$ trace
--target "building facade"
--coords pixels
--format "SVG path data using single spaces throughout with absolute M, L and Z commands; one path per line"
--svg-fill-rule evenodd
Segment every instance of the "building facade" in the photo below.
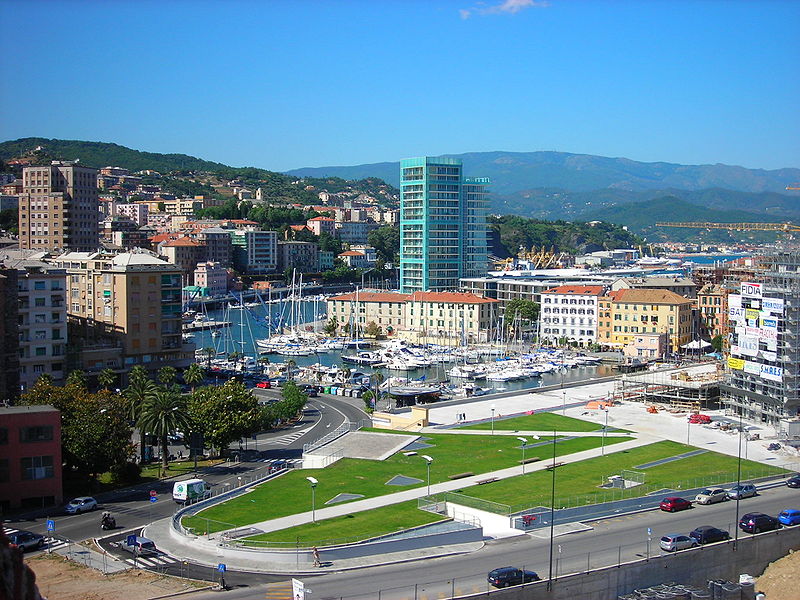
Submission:
M 766 258 L 764 270 L 756 282 L 740 282 L 739 294 L 728 295 L 728 313 L 732 329 L 731 334 L 728 381 L 721 387 L 723 405 L 755 421 L 776 424 L 782 419 L 797 417 L 800 411 L 800 252 L 780 252 Z
M 274 272 L 278 267 L 278 242 L 277 231 L 265 231 L 254 229 L 236 229 L 227 231 L 231 239 L 233 264 L 235 269 L 241 273 L 252 275 L 266 274 Z
M 486 224 L 485 220 L 486 198 L 485 186 L 488 180 L 464 180 L 461 161 L 449 158 L 420 157 L 401 161 L 400 254 L 400 287 L 402 292 L 458 290 L 460 277 L 483 275 L 486 271 Z
M 728 288 L 722 285 L 706 284 L 698 291 L 697 300 L 702 333 L 710 338 L 721 336 L 726 344 L 730 331 L 728 313 Z
M 277 243 L 278 253 L 278 268 L 281 272 L 287 269 L 296 269 L 300 272 L 317 272 L 319 269 L 319 246 L 315 243 L 311 242 L 291 241 L 282 241 Z
M 598 330 L 599 299 L 604 295 L 605 290 L 604 286 L 566 285 L 544 291 L 541 295 L 540 324 L 540 334 L 542 338 L 554 341 L 565 340 L 576 343 L 581 346 L 586 346 L 597 342 Z
M 670 353 L 679 353 L 682 346 L 692 341 L 693 332 L 692 310 L 694 302 L 668 290 L 648 289 L 623 289 L 609 292 L 612 324 L 609 334 L 611 338 L 599 339 L 599 343 L 622 348 L 631 343 L 637 333 L 667 333 Z
M 0 512 L 5 513 L 10 510 L 24 508 L 33 509 L 62 504 L 62 494 L 61 413 L 51 405 L 0 407 Z
M 194 286 L 203 290 L 202 296 L 223 296 L 227 293 L 228 271 L 218 263 L 210 262 L 198 263 L 193 275 L 194 281 Z
M 18 306 L 17 291 L 17 270 L 12 268 L 4 269 L 0 264 L 0 312 L 0 355 L 0 403 L 14 401 L 18 396 L 20 387 L 19 340 Z
M 76 162 L 54 161 L 50 166 L 36 167 L 26 167 L 23 171 L 23 192 L 19 198 L 19 229 L 20 249 L 93 251 L 99 248 L 99 208 L 96 169 L 80 166 Z

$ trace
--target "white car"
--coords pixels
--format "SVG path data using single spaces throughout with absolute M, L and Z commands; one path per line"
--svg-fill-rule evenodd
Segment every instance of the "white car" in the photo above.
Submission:
M 692 548 L 698 545 L 697 539 L 681 534 L 668 534 L 660 538 L 660 547 L 667 552 L 672 552 Z
M 91 497 L 79 497 L 71 500 L 65 507 L 65 512 L 69 514 L 78 514 L 94 510 L 98 507 L 97 501 Z
M 721 488 L 708 488 L 701 491 L 696 495 L 695 500 L 696 504 L 706 505 L 721 502 L 728 500 L 728 492 Z

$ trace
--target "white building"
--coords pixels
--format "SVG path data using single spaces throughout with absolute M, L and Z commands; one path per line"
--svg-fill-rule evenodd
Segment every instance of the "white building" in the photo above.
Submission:
M 228 230 L 232 244 L 234 266 L 238 272 L 250 274 L 264 274 L 273 272 L 277 269 L 278 261 L 277 231 L 265 231 L 251 228 L 245 229 Z
M 598 334 L 598 298 L 604 295 L 605 287 L 597 285 L 564 285 L 541 292 L 540 329 L 540 334 L 542 338 L 554 341 L 564 338 L 577 342 L 581 346 L 596 343 Z
M 149 206 L 143 203 L 132 203 L 128 204 L 116 204 L 116 214 L 122 215 L 126 216 L 136 223 L 140 227 L 148 224 Z

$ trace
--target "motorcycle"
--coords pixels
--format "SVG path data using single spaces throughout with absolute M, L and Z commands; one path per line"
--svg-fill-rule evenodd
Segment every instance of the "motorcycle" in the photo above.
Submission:
M 104 513 L 101 519 L 101 530 L 111 530 L 116 528 L 116 522 L 114 518 L 108 513 Z

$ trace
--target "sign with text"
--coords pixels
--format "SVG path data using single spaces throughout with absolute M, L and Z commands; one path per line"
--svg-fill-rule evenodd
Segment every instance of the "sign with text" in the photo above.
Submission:
M 758 283 L 746 282 L 742 282 L 740 288 L 740 292 L 742 296 L 753 298 L 761 298 L 763 294 L 762 293 L 762 284 Z
M 729 368 L 737 370 L 744 370 L 745 360 L 736 358 L 729 357 L 727 363 Z
M 773 314 L 783 314 L 784 310 L 784 300 L 777 298 L 762 298 L 762 310 L 769 312 Z
M 763 364 L 761 366 L 761 370 L 760 374 L 761 378 L 778 382 L 782 382 L 782 367 L 770 365 Z
M 305 600 L 305 589 L 304 584 L 302 581 L 292 578 L 292 600 Z
M 744 367 L 744 371 L 749 374 L 760 375 L 761 371 L 762 364 L 750 361 L 745 361 Z
M 739 307 L 729 307 L 728 312 L 729 319 L 739 324 L 744 324 L 746 312 L 746 309 Z
M 730 307 L 741 308 L 742 304 L 742 297 L 737 294 L 730 294 L 728 297 L 728 306 Z
M 757 356 L 759 348 L 759 341 L 758 337 L 752 336 L 740 336 L 738 342 L 738 353 L 747 356 Z

